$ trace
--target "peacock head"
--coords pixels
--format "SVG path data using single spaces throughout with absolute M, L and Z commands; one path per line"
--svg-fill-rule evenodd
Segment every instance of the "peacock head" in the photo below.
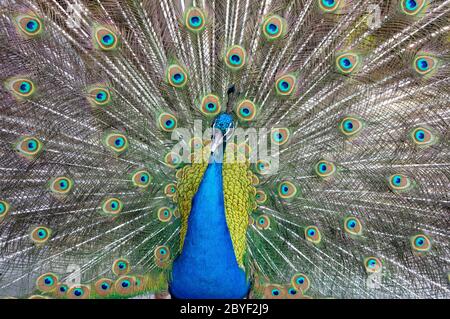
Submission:
M 222 146 L 222 152 L 226 145 L 226 142 L 230 139 L 233 134 L 234 130 L 234 124 L 232 115 L 227 113 L 222 113 L 216 117 L 212 125 L 212 135 L 211 152 L 214 153 L 219 150 L 219 146 Z

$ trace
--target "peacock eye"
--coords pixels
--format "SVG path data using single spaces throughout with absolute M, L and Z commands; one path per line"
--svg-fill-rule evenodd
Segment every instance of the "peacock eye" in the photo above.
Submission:
M 55 194 L 66 194 L 70 192 L 73 186 L 73 180 L 67 177 L 61 176 L 62 177 L 57 177 L 50 181 L 50 190 Z
M 297 294 L 297 290 L 293 288 L 289 288 L 288 293 L 288 294 L 292 295 L 296 295 Z
M 348 117 L 345 117 L 340 121 L 339 128 L 341 132 L 342 133 L 348 138 L 352 138 L 359 134 L 361 130 L 363 126 L 363 125 L 362 121 L 356 118 L 351 116 L 346 116 Z
M 116 49 L 118 44 L 118 38 L 116 34 L 111 30 L 105 27 L 101 26 L 95 30 L 95 38 L 96 46 L 101 50 L 106 51 L 110 51 Z
M 46 242 L 50 237 L 51 233 L 50 229 L 46 227 L 41 226 L 36 228 L 31 232 L 31 240 L 37 244 L 42 244 Z
M 271 130 L 271 142 L 277 145 L 283 145 L 287 143 L 290 137 L 290 131 L 286 128 L 276 128 Z
M 117 198 L 108 198 L 104 200 L 102 204 L 102 212 L 107 215 L 111 215 L 113 216 L 117 215 L 122 211 L 123 207 L 123 205 L 121 201 Z
M 315 166 L 315 171 L 316 173 L 319 177 L 326 178 L 331 176 L 335 173 L 336 169 L 334 163 L 324 160 L 320 160 Z
M 100 295 L 101 296 L 105 296 L 109 295 L 112 291 L 112 289 L 113 281 L 107 278 L 102 278 L 98 280 L 94 285 L 96 293 Z
M 283 36 L 285 35 L 287 27 L 286 28 L 286 23 L 284 19 L 277 15 L 273 15 L 268 17 L 264 20 L 264 21 L 262 25 L 263 34 L 267 40 L 272 41 L 279 39 Z
M 209 116 L 213 116 L 219 114 L 221 110 L 221 104 L 219 99 L 216 95 L 212 94 L 207 94 L 209 95 L 204 96 L 201 103 L 200 110 L 204 115 Z
M 169 247 L 165 246 L 159 246 L 155 248 L 154 252 L 155 262 L 158 267 L 164 268 L 166 267 L 168 262 L 170 259 L 170 252 Z
M 70 288 L 67 294 L 69 299 L 85 299 L 89 298 L 90 292 L 90 291 L 89 287 L 85 286 L 74 286 Z
M 413 250 L 420 253 L 429 251 L 431 248 L 431 240 L 426 236 L 422 234 L 418 234 L 420 235 L 413 236 L 411 239 L 411 243 Z
M 236 45 L 229 48 L 225 56 L 225 64 L 232 70 L 238 70 L 242 68 L 245 64 L 246 60 L 246 53 L 244 49 L 240 46 Z
M 22 33 L 23 34 L 29 37 L 33 37 L 39 35 L 43 30 L 43 25 L 41 19 L 28 15 L 23 15 L 18 17 L 16 21 L 17 21 L 18 28 Z
M 166 164 L 167 165 L 172 168 L 176 168 L 177 167 L 182 163 L 181 158 L 179 155 L 173 152 L 169 152 L 165 157 L 164 159 Z
M 427 0 L 401 0 L 400 3 L 402 12 L 408 15 L 415 15 L 422 11 L 427 3 Z
M 25 157 L 30 158 L 37 156 L 42 150 L 43 146 L 42 142 L 36 138 L 34 137 L 23 137 L 17 142 L 15 147 L 18 152 Z
M 410 136 L 412 140 L 417 146 L 422 147 L 427 147 L 433 145 L 436 141 L 437 139 L 435 134 L 430 130 L 426 128 L 422 127 L 417 127 L 411 131 Z
M 243 101 L 239 102 L 236 108 L 236 113 L 239 119 L 240 120 L 246 122 L 250 121 L 254 119 L 256 115 L 256 106 L 252 101 L 248 100 L 241 100 Z
M 177 120 L 175 116 L 171 114 L 167 113 L 163 113 L 159 116 L 158 120 L 159 126 L 163 131 L 167 132 L 171 132 L 175 130 L 177 126 Z
M 267 198 L 267 197 L 266 193 L 262 190 L 257 190 L 256 192 L 255 199 L 258 204 L 264 204 L 266 202 Z
M 257 219 L 256 223 L 256 227 L 259 229 L 264 230 L 268 229 L 270 226 L 270 218 L 266 215 L 260 215 Z
M 321 234 L 319 230 L 316 226 L 309 226 L 305 228 L 305 236 L 306 240 L 315 244 L 319 244 L 321 240 Z
M 299 291 L 305 292 L 309 289 L 310 285 L 310 283 L 309 279 L 305 274 L 299 273 L 297 274 L 295 274 L 291 279 L 291 283 L 294 288 Z
M 407 190 L 411 187 L 411 183 L 409 178 L 407 176 L 400 174 L 394 174 L 389 177 L 389 184 L 390 188 L 394 191 L 402 191 Z
M 267 285 L 264 290 L 264 297 L 267 299 L 280 299 L 285 297 L 286 293 L 285 288 L 279 285 L 271 284 L 273 285 Z
M 173 87 L 177 88 L 181 88 L 185 86 L 187 84 L 188 78 L 186 71 L 181 67 L 181 66 L 173 64 L 175 65 L 170 65 L 167 70 L 167 80 L 169 84 Z
M 135 284 L 135 280 L 134 277 L 128 276 L 123 276 L 119 278 L 118 278 L 114 285 L 115 289 L 115 293 L 116 292 L 120 294 L 128 294 L 134 291 Z
M 359 57 L 357 54 L 351 53 L 345 53 L 341 55 L 339 55 L 336 59 L 336 64 L 338 72 L 339 72 L 343 74 L 349 74 L 353 72 L 355 70 L 359 63 Z
M 113 261 L 112 270 L 114 274 L 118 276 L 127 274 L 130 270 L 130 266 L 128 260 L 127 260 L 123 258 L 119 258 Z
M 9 211 L 10 207 L 9 203 L 3 200 L 0 200 L 0 223 L 4 217 L 6 217 Z
M 21 99 L 26 99 L 31 97 L 35 92 L 35 86 L 33 82 L 29 79 L 23 78 L 15 78 L 7 80 L 7 85 L 6 86 L 9 90 L 11 92 L 18 98 Z
M 376 273 L 381 271 L 382 269 L 382 265 L 381 260 L 375 257 L 369 257 L 365 259 L 364 263 L 366 271 L 366 272 L 371 273 Z
M 416 72 L 420 75 L 424 76 L 427 75 L 431 75 L 433 70 L 435 70 L 437 65 L 437 61 L 434 57 L 430 56 L 422 55 L 420 55 L 415 58 L 414 63 L 414 68 Z
M 337 10 L 340 6 L 340 0 L 318 0 L 319 6 L 324 12 L 331 13 Z
M 133 173 L 131 179 L 135 187 L 144 188 L 148 187 L 152 180 L 152 178 L 150 174 L 147 170 L 143 169 L 144 170 L 138 170 L 134 172 Z
M 128 140 L 126 136 L 124 134 L 120 133 L 116 133 L 112 132 L 114 133 L 109 133 L 105 135 L 104 139 L 104 143 L 106 147 L 118 155 L 126 151 L 128 147 Z
M 292 183 L 288 181 L 283 181 L 285 182 L 280 183 L 278 187 L 278 194 L 281 198 L 286 199 L 293 198 L 297 193 L 297 187 Z
M 272 169 L 270 162 L 262 159 L 256 162 L 254 167 L 255 167 L 256 174 L 257 173 L 261 175 L 267 175 L 271 173 L 271 167 Z
M 47 292 L 55 289 L 58 279 L 53 273 L 47 273 L 38 277 L 37 282 L 36 280 L 36 285 L 39 290 L 43 292 Z
M 167 207 L 162 207 L 158 210 L 157 214 L 158 218 L 161 222 L 168 222 L 171 220 L 172 216 L 172 211 Z
M 292 94 L 295 88 L 296 81 L 296 77 L 295 76 L 291 74 L 287 74 L 280 77 L 276 79 L 275 85 L 276 93 L 281 96 L 288 96 Z
M 206 20 L 204 12 L 201 9 L 193 7 L 187 10 L 185 14 L 185 24 L 188 29 L 189 30 L 193 32 L 197 33 L 201 31 L 205 28 L 206 24 Z
M 175 196 L 176 194 L 177 189 L 176 184 L 172 183 L 168 183 L 164 188 L 164 192 L 167 197 L 171 198 Z
M 362 225 L 360 221 L 360 220 L 355 217 L 347 217 L 344 221 L 344 230 L 351 235 L 360 235 L 362 232 Z
M 111 101 L 111 95 L 109 89 L 109 88 L 102 86 L 92 86 L 88 91 L 88 92 L 87 96 L 89 101 L 93 107 L 100 106 L 107 106 Z

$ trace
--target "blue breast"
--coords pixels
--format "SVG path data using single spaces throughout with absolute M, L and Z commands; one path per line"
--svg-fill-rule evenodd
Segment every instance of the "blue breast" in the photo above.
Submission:
M 224 203 L 222 172 L 222 164 L 213 162 L 209 164 L 198 190 L 193 199 L 192 206 L 188 222 L 188 227 L 181 255 L 174 261 L 171 281 L 169 285 L 169 289 L 172 296 L 183 299 L 231 299 L 244 298 L 249 290 L 249 283 L 246 278 L 245 272 L 238 266 L 235 256 L 229 231 L 226 223 Z

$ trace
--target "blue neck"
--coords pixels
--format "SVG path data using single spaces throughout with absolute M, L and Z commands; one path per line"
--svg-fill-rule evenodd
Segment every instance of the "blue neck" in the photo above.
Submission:
M 212 162 L 208 166 L 196 194 L 193 199 L 191 211 L 188 220 L 188 227 L 181 255 L 173 263 L 172 279 L 170 283 L 170 292 L 175 298 L 188 299 L 215 299 L 244 298 L 248 293 L 249 285 L 244 271 L 238 266 L 225 216 L 222 169 L 222 163 Z

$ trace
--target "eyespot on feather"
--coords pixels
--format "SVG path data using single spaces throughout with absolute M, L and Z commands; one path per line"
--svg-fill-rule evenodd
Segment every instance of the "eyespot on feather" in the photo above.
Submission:
M 129 145 L 127 137 L 123 134 L 118 132 L 112 132 L 106 134 L 103 140 L 104 145 L 110 150 L 117 155 L 119 155 L 123 153 L 128 149 Z
M 138 170 L 137 170 L 132 173 L 131 180 L 134 186 L 140 188 L 146 188 L 149 186 L 153 179 L 148 170 L 144 169 L 140 169 Z
M 43 144 L 38 138 L 30 136 L 24 136 L 26 137 L 22 137 L 15 143 L 15 147 L 16 151 L 18 151 L 20 155 L 25 157 L 26 158 L 33 158 L 35 157 L 42 152 L 43 148 Z
M 257 110 L 256 105 L 251 101 L 247 99 L 243 100 L 237 104 L 236 109 L 235 111 L 240 121 L 247 122 L 254 120 Z
M 221 103 L 217 95 L 211 94 L 207 94 L 209 95 L 204 96 L 201 101 L 200 110 L 204 115 L 209 116 L 213 116 L 218 115 L 221 111 Z
M 342 118 L 339 124 L 339 129 L 342 134 L 349 139 L 356 137 L 360 133 L 363 128 L 363 122 L 359 119 L 353 116 L 347 116 L 343 118 Z
M 269 284 L 264 287 L 264 298 L 267 299 L 284 299 L 286 296 L 286 290 L 283 286 L 275 284 Z
M 114 289 L 114 282 L 110 279 L 106 278 L 102 278 L 95 282 L 94 287 L 95 290 L 98 295 L 102 297 L 105 297 L 113 293 Z
M 95 85 L 88 89 L 88 93 L 87 96 L 89 101 L 93 107 L 102 107 L 106 106 L 110 104 L 112 100 L 110 90 L 108 87 L 99 85 Z
M 285 74 L 287 75 L 283 75 L 276 79 L 275 86 L 275 88 L 277 95 L 282 96 L 291 96 L 294 91 L 296 87 L 296 83 L 297 81 L 296 77 L 292 74 Z
M 399 192 L 408 190 L 411 188 L 412 184 L 410 180 L 406 175 L 400 174 L 393 174 L 388 178 L 389 186 L 391 190 Z
M 336 67 L 338 72 L 342 74 L 347 75 L 355 72 L 357 68 L 358 68 L 360 63 L 360 56 L 354 53 L 348 52 L 338 55 L 336 59 Z
M 336 14 L 334 13 L 339 13 L 340 9 L 342 9 L 345 4 L 345 1 L 343 0 L 317 0 L 319 8 L 325 13 L 331 13 Z
M 399 0 L 399 4 L 400 6 L 401 12 L 409 16 L 414 16 L 420 14 L 418 13 L 422 13 L 428 4 L 428 0 Z
M 33 229 L 30 235 L 32 241 L 37 244 L 43 244 L 46 242 L 47 242 L 51 235 L 51 231 L 49 228 L 42 226 L 40 226 Z
M 179 65 L 173 64 L 168 67 L 166 75 L 167 80 L 169 84 L 170 85 L 175 88 L 182 88 L 186 85 L 188 81 L 188 77 L 187 72 Z
M 303 293 L 304 293 L 309 290 L 310 286 L 310 281 L 308 277 L 305 274 L 301 273 L 297 273 L 299 274 L 295 274 L 291 279 L 291 282 L 292 286 Z
M 415 252 L 420 253 L 424 253 L 430 251 L 432 246 L 431 245 L 431 241 L 429 237 L 423 234 L 419 234 L 414 236 L 410 238 L 410 240 L 412 248 Z
M 26 36 L 30 38 L 35 37 L 43 33 L 44 25 L 42 19 L 38 17 L 31 14 L 21 14 L 23 15 L 18 15 L 15 20 L 16 22 L 17 27 L 21 34 Z
M 257 228 L 262 230 L 266 230 L 270 228 L 270 218 L 266 215 L 260 215 L 256 220 L 256 226 Z
M 187 29 L 195 33 L 199 33 L 199 32 L 203 31 L 206 25 L 206 16 L 203 10 L 199 8 L 193 7 L 192 7 L 187 10 L 186 11 L 184 15 L 184 23 Z
M 0 223 L 6 218 L 9 213 L 10 209 L 10 204 L 5 200 L 0 200 Z
M 136 287 L 134 286 L 136 285 L 134 277 L 130 276 L 122 276 L 115 281 L 114 288 L 115 292 L 122 295 L 127 295 L 132 293 L 135 292 Z
M 315 171 L 318 176 L 322 178 L 326 178 L 330 177 L 335 174 L 336 168 L 334 164 L 334 163 L 324 160 L 320 160 L 315 166 Z
M 344 219 L 344 229 L 348 234 L 358 236 L 362 234 L 362 225 L 359 219 L 353 216 L 349 216 Z
M 437 137 L 435 133 L 430 129 L 423 127 L 420 126 L 413 129 L 410 133 L 410 138 L 416 145 L 416 146 L 424 148 L 433 145 L 437 142 Z
M 16 77 L 8 79 L 7 79 L 5 83 L 6 88 L 18 99 L 23 99 L 23 100 L 31 98 L 35 93 L 36 91 L 36 87 L 33 81 L 30 79 L 23 77 Z
M 112 271 L 116 276 L 120 276 L 128 274 L 130 272 L 131 268 L 129 263 L 128 260 L 127 260 L 123 258 L 117 258 L 113 263 L 112 267 Z
M 376 257 L 368 257 L 364 259 L 364 265 L 367 273 L 378 273 L 382 271 L 382 264 L 380 259 Z
M 305 228 L 305 239 L 310 242 L 314 244 L 319 244 L 321 241 L 321 234 L 317 226 L 309 226 Z
M 239 70 L 243 68 L 246 62 L 247 57 L 246 55 L 246 51 L 241 46 L 235 45 L 228 49 L 224 57 L 226 66 L 230 69 L 230 70 L 235 71 Z
M 88 286 L 84 285 L 78 285 L 76 286 L 72 286 L 69 290 L 67 294 L 67 297 L 70 299 L 89 299 L 90 295 L 90 289 Z
M 159 208 L 157 213 L 158 219 L 162 222 L 168 222 L 171 220 L 172 216 L 172 211 L 167 207 L 163 207 Z
M 438 64 L 438 61 L 434 56 L 422 54 L 415 57 L 413 65 L 415 72 L 421 76 L 425 76 L 428 77 L 432 76 L 435 72 L 437 68 Z
M 262 24 L 262 29 L 264 37 L 269 41 L 273 41 L 277 40 L 281 38 L 286 34 L 287 30 L 287 24 L 285 20 L 281 17 L 277 15 L 269 15 L 269 16 L 265 18 Z
M 122 203 L 118 198 L 112 197 L 110 198 L 106 198 L 103 202 L 101 208 L 102 206 L 102 213 L 106 215 L 112 216 L 116 216 L 120 214 L 123 208 L 123 204 Z
M 289 141 L 290 137 L 290 132 L 288 128 L 273 128 L 271 131 L 271 142 L 275 144 L 280 146 L 285 144 Z
M 104 51 L 112 51 L 116 49 L 118 45 L 119 41 L 118 35 L 108 27 L 104 26 L 97 26 L 94 30 L 94 39 L 95 39 L 94 43 L 97 49 Z
M 51 291 L 55 289 L 58 283 L 58 279 L 56 275 L 52 273 L 46 273 L 40 276 L 39 276 L 36 282 L 36 287 L 42 292 L 47 292 Z
M 176 184 L 172 183 L 168 183 L 164 188 L 164 192 L 167 197 L 171 198 L 175 196 L 177 191 L 177 187 Z
M 68 177 L 64 176 L 54 177 L 50 182 L 50 190 L 53 194 L 58 195 L 65 195 L 69 193 L 72 190 L 74 183 L 72 179 Z
M 166 165 L 172 168 L 176 168 L 181 165 L 182 162 L 181 159 L 180 155 L 177 154 L 173 152 L 169 152 L 165 157 L 164 160 Z
M 298 191 L 297 188 L 292 182 L 288 181 L 284 181 L 278 184 L 278 194 L 280 198 L 285 199 L 290 199 L 296 196 Z
M 155 262 L 157 266 L 161 268 L 165 268 L 167 267 L 170 260 L 170 251 L 168 247 L 163 245 L 164 246 L 159 246 L 155 248 L 154 252 Z

